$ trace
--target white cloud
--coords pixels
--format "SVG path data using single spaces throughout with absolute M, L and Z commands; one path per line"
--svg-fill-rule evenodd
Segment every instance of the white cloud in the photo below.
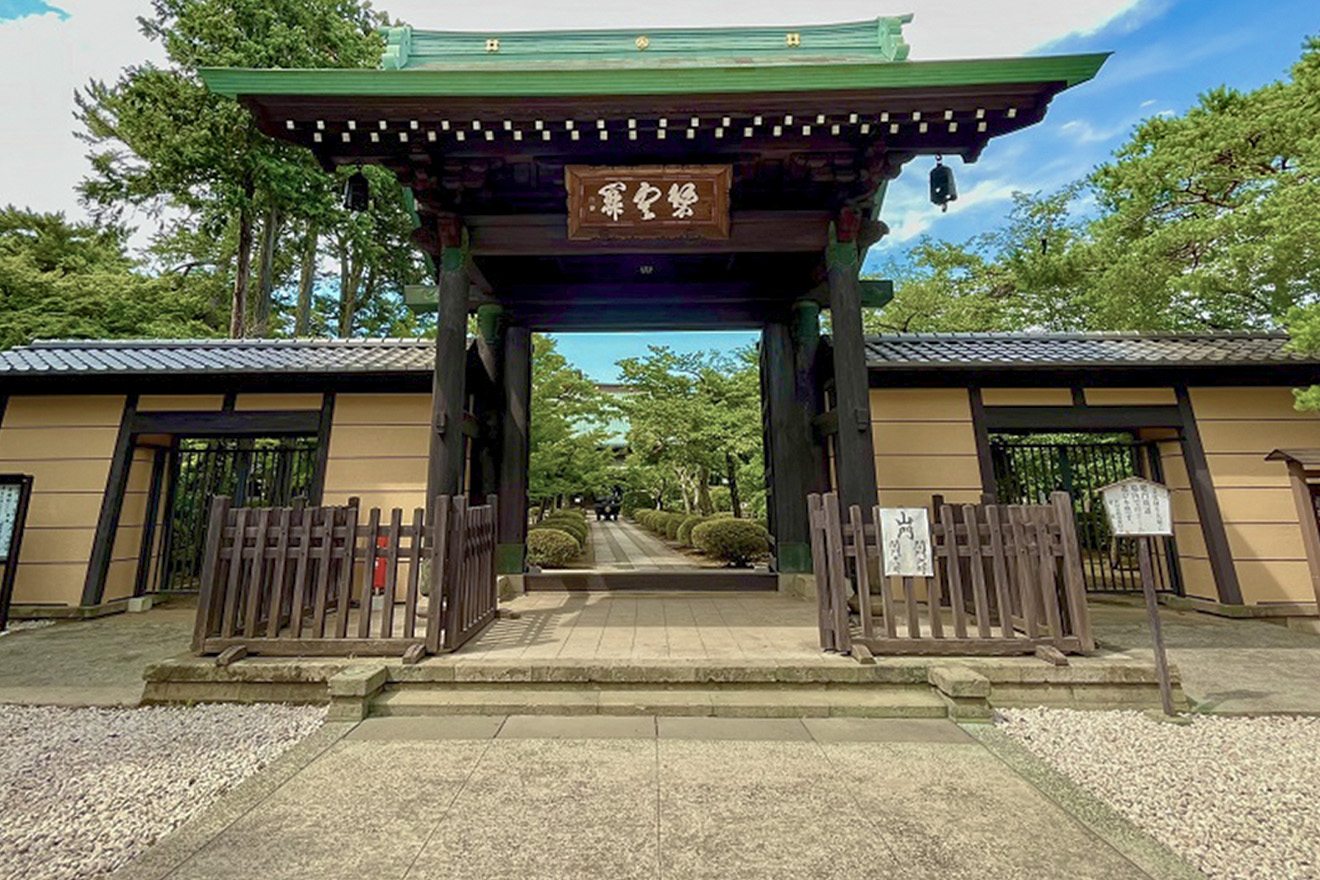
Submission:
M 125 65 L 161 59 L 160 49 L 139 34 L 135 17 L 148 11 L 148 0 L 63 0 L 57 5 L 69 14 L 66 19 L 50 14 L 0 22 L 0 154 L 0 202 L 81 215 L 73 188 L 86 171 L 85 146 L 74 138 L 73 93 L 91 78 L 113 79 Z M 781 0 L 668 0 L 664 2 L 573 0 L 552 3 L 506 2 L 437 5 L 433 0 L 379 0 L 377 6 L 417 26 L 472 30 L 692 26 L 807 23 L 867 19 L 878 14 L 873 0 L 821 0 L 807 7 Z M 1045 5 L 1036 0 L 912 0 L 902 5 L 916 14 L 906 33 L 914 59 L 1018 55 L 1071 34 L 1091 33 L 1138 5 L 1141 0 L 1075 0 Z

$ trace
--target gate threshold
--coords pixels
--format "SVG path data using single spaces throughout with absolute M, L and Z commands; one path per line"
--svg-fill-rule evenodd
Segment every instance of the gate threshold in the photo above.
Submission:
M 680 571 L 654 569 L 650 570 L 604 572 L 588 570 L 547 571 L 525 575 L 524 588 L 528 591 L 596 591 L 629 590 L 641 591 L 762 592 L 773 592 L 777 590 L 778 578 L 774 572 L 751 570 L 688 570 Z

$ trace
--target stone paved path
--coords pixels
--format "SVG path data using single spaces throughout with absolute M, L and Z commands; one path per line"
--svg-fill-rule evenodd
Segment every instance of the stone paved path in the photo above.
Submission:
M 589 532 L 597 571 L 663 570 L 681 568 L 698 568 L 697 564 L 691 559 L 670 547 L 633 523 L 621 520 L 617 521 L 593 521 Z
M 223 803 L 193 831 L 167 840 L 116 876 L 124 880 L 288 880 L 464 878 L 468 880 L 679 878 L 1045 878 L 1137 880 L 1151 876 L 1049 799 L 981 744 L 947 721 L 816 719 L 512 718 L 370 718 L 242 810 Z

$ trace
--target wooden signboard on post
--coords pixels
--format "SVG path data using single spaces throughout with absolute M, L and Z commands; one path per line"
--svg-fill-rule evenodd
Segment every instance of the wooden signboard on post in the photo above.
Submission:
M 730 165 L 708 165 L 596 166 L 569 165 L 564 168 L 568 203 L 568 239 L 577 241 L 607 239 L 663 239 L 682 238 L 727 239 L 730 233 L 730 192 L 732 169 Z
M 21 474 L 0 474 L 0 563 L 3 567 L 3 575 L 0 581 L 0 632 L 6 628 L 27 512 L 33 481 L 33 476 Z
M 1114 537 L 1135 537 L 1138 547 L 1139 571 L 1150 623 L 1163 709 L 1166 715 L 1175 715 L 1168 665 L 1154 584 L 1154 573 L 1149 543 L 1152 538 L 1172 535 L 1170 491 L 1164 485 L 1138 477 L 1130 477 L 1099 489 Z

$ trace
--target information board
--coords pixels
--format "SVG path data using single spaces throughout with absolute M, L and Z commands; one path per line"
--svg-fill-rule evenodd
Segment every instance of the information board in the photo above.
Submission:
M 886 577 L 930 577 L 934 574 L 931 536 L 928 511 L 924 508 L 881 508 L 880 513 L 880 525 L 883 550 L 883 572 Z
M 0 483 L 0 563 L 8 561 L 20 510 L 23 487 L 21 483 L 12 482 Z
M 1099 490 L 1104 503 L 1112 534 L 1120 537 L 1172 535 L 1171 506 L 1169 489 L 1161 484 L 1138 477 L 1132 477 L 1103 487 Z

